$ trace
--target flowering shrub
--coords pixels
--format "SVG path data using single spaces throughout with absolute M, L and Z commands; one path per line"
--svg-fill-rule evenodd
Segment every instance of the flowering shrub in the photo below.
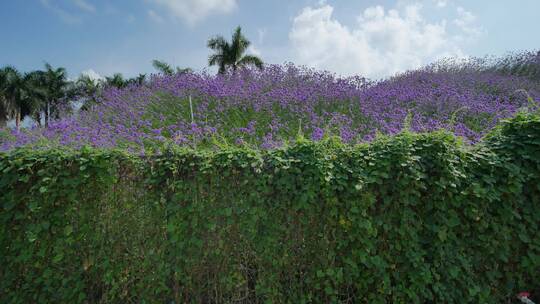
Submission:
M 263 71 L 247 69 L 226 75 L 215 75 L 188 73 L 166 76 L 154 75 L 147 84 L 119 89 L 112 88 L 106 91 L 92 110 L 51 123 L 48 129 L 36 129 L 12 135 L 16 138 L 1 142 L 1 149 L 6 150 L 22 145 L 49 146 L 65 145 L 75 147 L 86 145 L 97 147 L 121 147 L 136 152 L 155 150 L 169 143 L 195 147 L 212 147 L 218 145 L 245 145 L 266 149 L 279 147 L 295 140 L 300 135 L 317 141 L 330 136 L 339 136 L 343 142 L 356 143 L 372 140 L 378 134 L 395 134 L 404 128 L 406 116 L 410 119 L 409 128 L 417 132 L 447 129 L 471 142 L 476 142 L 501 119 L 509 117 L 532 100 L 540 101 L 540 84 L 533 69 L 518 68 L 526 63 L 535 68 L 540 60 L 531 56 L 507 61 L 498 61 L 495 68 L 477 61 L 457 63 L 446 61 L 380 81 L 370 81 L 360 77 L 338 77 L 330 73 L 289 65 L 269 65 Z
M 516 298 L 517 291 L 536 289 L 540 267 L 540 113 L 530 114 L 520 112 L 515 118 L 500 124 L 480 144 L 465 147 L 449 132 L 417 134 L 405 132 L 393 137 L 379 137 L 369 144 L 350 146 L 329 138 L 316 142 L 302 140 L 289 147 L 269 150 L 229 147 L 218 150 L 171 148 L 158 155 L 139 157 L 124 151 L 87 148 L 75 151 L 63 149 L 41 150 L 23 148 L 0 154 L 0 303 L 417 303 L 508 303 Z M 247 123 L 243 132 L 253 132 Z

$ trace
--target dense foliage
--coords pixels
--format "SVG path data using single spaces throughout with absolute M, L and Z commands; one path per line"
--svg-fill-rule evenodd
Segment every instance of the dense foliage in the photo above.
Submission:
M 209 66 L 218 65 L 218 73 L 223 74 L 228 70 L 236 71 L 238 69 L 250 65 L 252 65 L 260 69 L 263 67 L 263 63 L 261 59 L 256 56 L 244 54 L 252 43 L 242 34 L 240 25 L 235 30 L 232 36 L 231 42 L 226 41 L 222 36 L 217 36 L 208 40 L 207 46 L 214 51 L 214 54 L 210 55 L 208 59 Z
M 22 73 L 12 66 L 7 66 L 0 68 L 0 128 L 5 128 L 9 120 L 13 120 L 18 132 L 24 118 L 30 118 L 36 127 L 48 126 L 50 121 L 70 116 L 75 108 L 86 110 L 96 103 L 96 99 L 101 95 L 102 91 L 111 87 L 124 88 L 130 85 L 143 85 L 146 81 L 146 74 L 141 74 L 133 78 L 125 79 L 121 73 L 116 73 L 112 76 L 99 79 L 93 78 L 86 74 L 81 74 L 77 80 L 69 80 L 65 68 L 54 68 L 49 64 L 45 64 L 45 69 Z M 173 72 L 180 73 L 191 71 L 191 69 L 184 69 L 177 67 L 175 72 L 167 63 L 155 59 L 152 64 L 161 73 L 172 75 Z
M 85 148 L 79 151 L 18 149 L 0 155 L 0 303 L 177 303 L 258 302 L 281 303 L 506 303 L 519 291 L 537 287 L 540 265 L 540 115 L 520 113 L 510 121 L 503 123 L 484 140 L 474 146 L 464 146 L 449 132 L 421 134 L 401 133 L 393 137 L 380 137 L 371 143 L 352 147 L 331 139 L 315 142 L 300 139 L 290 147 L 265 151 L 243 147 L 222 149 L 218 151 L 172 148 L 155 157 L 139 157 L 125 152 Z
M 338 136 L 346 143 L 357 143 L 372 140 L 377 133 L 396 134 L 407 124 L 415 131 L 449 130 L 471 142 L 476 142 L 501 119 L 512 116 L 519 108 L 540 100 L 540 82 L 537 78 L 540 62 L 540 53 L 527 53 L 521 57 L 492 60 L 442 61 L 419 70 L 411 71 L 382 81 L 370 81 L 360 77 L 338 77 L 333 74 L 289 65 L 268 65 L 261 71 L 257 69 L 240 69 L 223 74 L 214 75 L 185 72 L 172 73 L 172 67 L 161 67 L 165 72 L 140 82 L 118 88 L 111 87 L 96 97 L 95 105 L 85 112 L 56 121 L 45 129 L 4 132 L 0 136 L 1 149 L 8 150 L 16 146 L 28 145 L 48 147 L 62 145 L 77 147 L 88 145 L 99 147 L 117 147 L 144 153 L 160 149 L 171 143 L 193 147 L 212 147 L 224 145 L 248 146 L 266 149 L 286 146 L 300 134 L 317 141 L 329 136 Z
M 73 108 L 79 108 L 84 111 L 91 108 L 106 89 L 113 88 L 121 89 L 130 86 L 147 84 L 146 74 L 140 74 L 134 78 L 125 79 L 121 73 L 116 73 L 111 76 L 101 77 L 91 70 L 92 74 L 81 74 L 77 80 L 68 80 L 65 68 L 60 67 L 56 69 L 46 62 L 44 70 L 38 70 L 22 73 L 12 66 L 5 66 L 0 69 L 0 129 L 5 128 L 9 120 L 14 120 L 18 134 L 24 118 L 31 117 L 35 126 L 40 127 L 44 124 L 47 129 L 50 120 L 68 116 Z M 234 31 L 230 43 L 220 36 L 209 39 L 207 45 L 215 53 L 209 56 L 209 65 L 219 65 L 219 74 L 252 65 L 258 68 L 263 68 L 263 61 L 258 57 L 253 55 L 245 54 L 251 42 L 243 35 L 239 26 Z M 161 74 L 169 76 L 194 72 L 189 68 L 173 67 L 164 61 L 153 60 L 152 64 Z M 6 140 L 0 135 L 0 143 Z
M 4 128 L 8 119 L 14 119 L 17 132 L 20 128 L 21 120 L 26 116 L 32 116 L 39 127 L 43 121 L 46 127 L 51 120 L 60 118 L 61 111 L 68 110 L 69 100 L 76 95 L 76 91 L 67 79 L 67 75 L 64 68 L 53 68 L 50 64 L 45 64 L 45 70 L 38 70 L 22 74 L 18 70 L 11 66 L 7 66 L 0 69 L 0 128 Z

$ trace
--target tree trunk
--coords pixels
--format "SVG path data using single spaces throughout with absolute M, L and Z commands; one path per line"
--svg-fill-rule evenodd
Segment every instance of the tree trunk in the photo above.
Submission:
M 0 108 L 0 128 L 2 128 L 6 126 L 7 125 L 8 117 L 7 110 L 5 108 Z M 0 107 L 1 107 L 4 105 L 0 105 Z M 0 101 L 1 103 L 1 99 Z
M 21 117 L 21 113 L 20 109 L 17 109 L 16 114 L 16 122 L 15 120 L 16 126 L 16 130 L 19 131 L 20 131 Z
M 45 127 L 48 127 L 49 123 L 49 102 L 47 102 L 45 106 Z
M 7 125 L 8 117 L 8 108 L 7 101 L 1 97 L 0 98 L 0 128 L 2 128 L 6 126 Z
M 34 118 L 36 122 L 39 127 L 42 127 L 41 118 L 41 114 L 42 113 L 39 112 L 35 113 L 35 117 Z

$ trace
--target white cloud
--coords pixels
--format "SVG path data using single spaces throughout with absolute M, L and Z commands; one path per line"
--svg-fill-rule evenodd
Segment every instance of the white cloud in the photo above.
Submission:
M 84 0 L 73 0 L 73 2 L 76 6 L 85 11 L 90 12 L 94 12 L 96 11 L 95 7 L 91 4 L 87 2 Z
M 447 30 L 447 23 L 445 19 L 438 22 L 429 22 L 421 15 L 421 4 L 407 4 L 401 10 L 394 9 L 386 10 L 381 6 L 368 7 L 357 18 L 357 23 L 352 27 L 345 26 L 333 17 L 333 7 L 326 4 L 315 8 L 306 7 L 294 19 L 292 28 L 289 33 L 289 37 L 293 50 L 296 62 L 318 68 L 331 70 L 346 75 L 360 74 L 364 76 L 378 78 L 423 65 L 439 58 L 449 56 L 463 56 L 460 43 L 460 37 L 471 35 L 461 29 L 460 36 L 450 34 Z M 470 20 L 466 19 L 465 23 L 470 27 Z
M 163 17 L 162 17 L 157 13 L 153 10 L 148 10 L 148 16 L 154 21 L 158 23 L 163 23 L 164 21 Z
M 98 81 L 103 80 L 106 78 L 100 75 L 100 74 L 96 72 L 92 69 L 88 69 L 81 72 L 81 75 L 83 75 L 87 76 L 91 79 L 97 82 Z
M 53 12 L 61 18 L 65 23 L 72 24 L 77 24 L 82 22 L 82 19 L 79 17 L 70 13 L 67 11 L 53 4 L 48 0 L 40 0 L 41 4 L 45 7 Z
M 462 7 L 457 7 L 456 12 L 457 10 L 457 18 L 452 21 L 462 32 L 468 36 L 467 38 L 476 38 L 484 32 L 482 28 L 476 25 L 476 16 L 469 11 L 466 10 Z
M 437 7 L 443 8 L 447 6 L 448 2 L 448 0 L 435 0 Z
M 173 16 L 181 19 L 191 25 L 193 25 L 206 17 L 213 14 L 226 14 L 232 12 L 237 6 L 236 0 L 150 0 L 153 2 L 161 6 L 170 12 Z
M 250 45 L 247 50 L 247 53 L 250 54 L 260 57 L 262 54 L 261 50 L 254 46 L 255 45 Z

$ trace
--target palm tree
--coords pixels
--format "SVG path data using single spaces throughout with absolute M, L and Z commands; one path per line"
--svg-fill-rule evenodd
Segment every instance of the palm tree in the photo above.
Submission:
M 219 65 L 218 73 L 222 74 L 225 73 L 228 67 L 232 67 L 233 71 L 236 71 L 239 67 L 243 67 L 247 65 L 255 65 L 257 68 L 262 69 L 263 63 L 261 59 L 253 55 L 244 55 L 251 42 L 241 33 L 241 28 L 239 25 L 235 30 L 232 36 L 232 40 L 229 44 L 222 36 L 217 36 L 208 40 L 207 46 L 216 52 L 214 54 L 210 55 L 208 61 L 210 66 Z
M 80 110 L 88 110 L 97 102 L 96 98 L 100 91 L 101 90 L 102 82 L 94 79 L 86 75 L 80 75 L 80 76 L 75 83 L 77 88 L 77 97 L 82 100 L 83 103 Z
M 45 85 L 47 89 L 47 98 L 45 102 L 43 110 L 45 117 L 45 125 L 47 128 L 51 115 L 59 119 L 61 106 L 68 105 L 69 97 L 74 94 L 69 90 L 70 84 L 67 80 L 67 74 L 65 68 L 61 67 L 54 69 L 50 64 L 46 63 L 44 72 L 45 76 Z
M 105 78 L 105 84 L 106 86 L 110 86 L 118 88 L 122 88 L 126 87 L 128 83 L 126 81 L 121 73 L 114 73 L 113 76 Z
M 145 84 L 146 80 L 146 74 L 139 74 L 138 76 L 131 78 L 127 80 L 127 84 L 131 84 L 140 85 L 138 86 Z
M 94 79 L 87 75 L 82 74 L 77 80 L 76 83 L 79 87 L 79 89 L 80 95 L 89 96 L 94 95 L 98 90 L 100 83 L 98 80 Z
M 23 107 L 23 86 L 24 82 L 21 74 L 15 67 L 7 66 L 2 68 L 0 74 L 2 74 L 2 81 L 1 88 L 3 108 L 2 112 L 5 114 L 5 118 L 15 118 L 16 126 L 17 130 L 20 130 L 20 125 Z
M 7 119 L 15 119 L 16 129 L 20 129 L 21 120 L 27 115 L 31 115 L 40 126 L 41 124 L 41 115 L 43 112 L 45 119 L 45 126 L 48 126 L 51 117 L 59 118 L 60 114 L 60 107 L 69 104 L 68 102 L 74 95 L 71 89 L 71 84 L 67 79 L 67 75 L 64 68 L 58 68 L 54 69 L 50 64 L 45 64 L 45 71 L 33 71 L 28 73 L 22 74 L 13 67 L 8 66 L 0 69 L 0 126 L 4 126 Z
M 6 75 L 4 71 L 4 69 L 0 69 L 0 128 L 2 128 L 6 126 L 8 120 L 10 109 L 8 102 L 4 95 L 4 88 L 6 84 Z
M 184 68 L 176 67 L 176 74 L 180 74 L 193 73 L 193 70 L 190 68 Z
M 194 71 L 190 68 L 182 68 L 178 67 L 174 70 L 171 65 L 163 61 L 157 60 L 153 60 L 152 63 L 153 67 L 161 73 L 165 75 L 173 75 L 174 73 L 178 74 L 191 73 Z
M 163 61 L 157 60 L 156 59 L 152 61 L 152 63 L 153 67 L 160 72 L 165 75 L 172 75 L 174 72 L 173 68 L 167 63 Z
M 33 72 L 26 73 L 23 78 L 23 82 L 22 93 L 20 97 L 23 101 L 23 105 L 21 109 L 21 118 L 27 115 L 31 115 L 38 125 L 41 126 L 41 113 L 45 107 L 48 97 L 47 76 L 44 71 L 31 71 Z

